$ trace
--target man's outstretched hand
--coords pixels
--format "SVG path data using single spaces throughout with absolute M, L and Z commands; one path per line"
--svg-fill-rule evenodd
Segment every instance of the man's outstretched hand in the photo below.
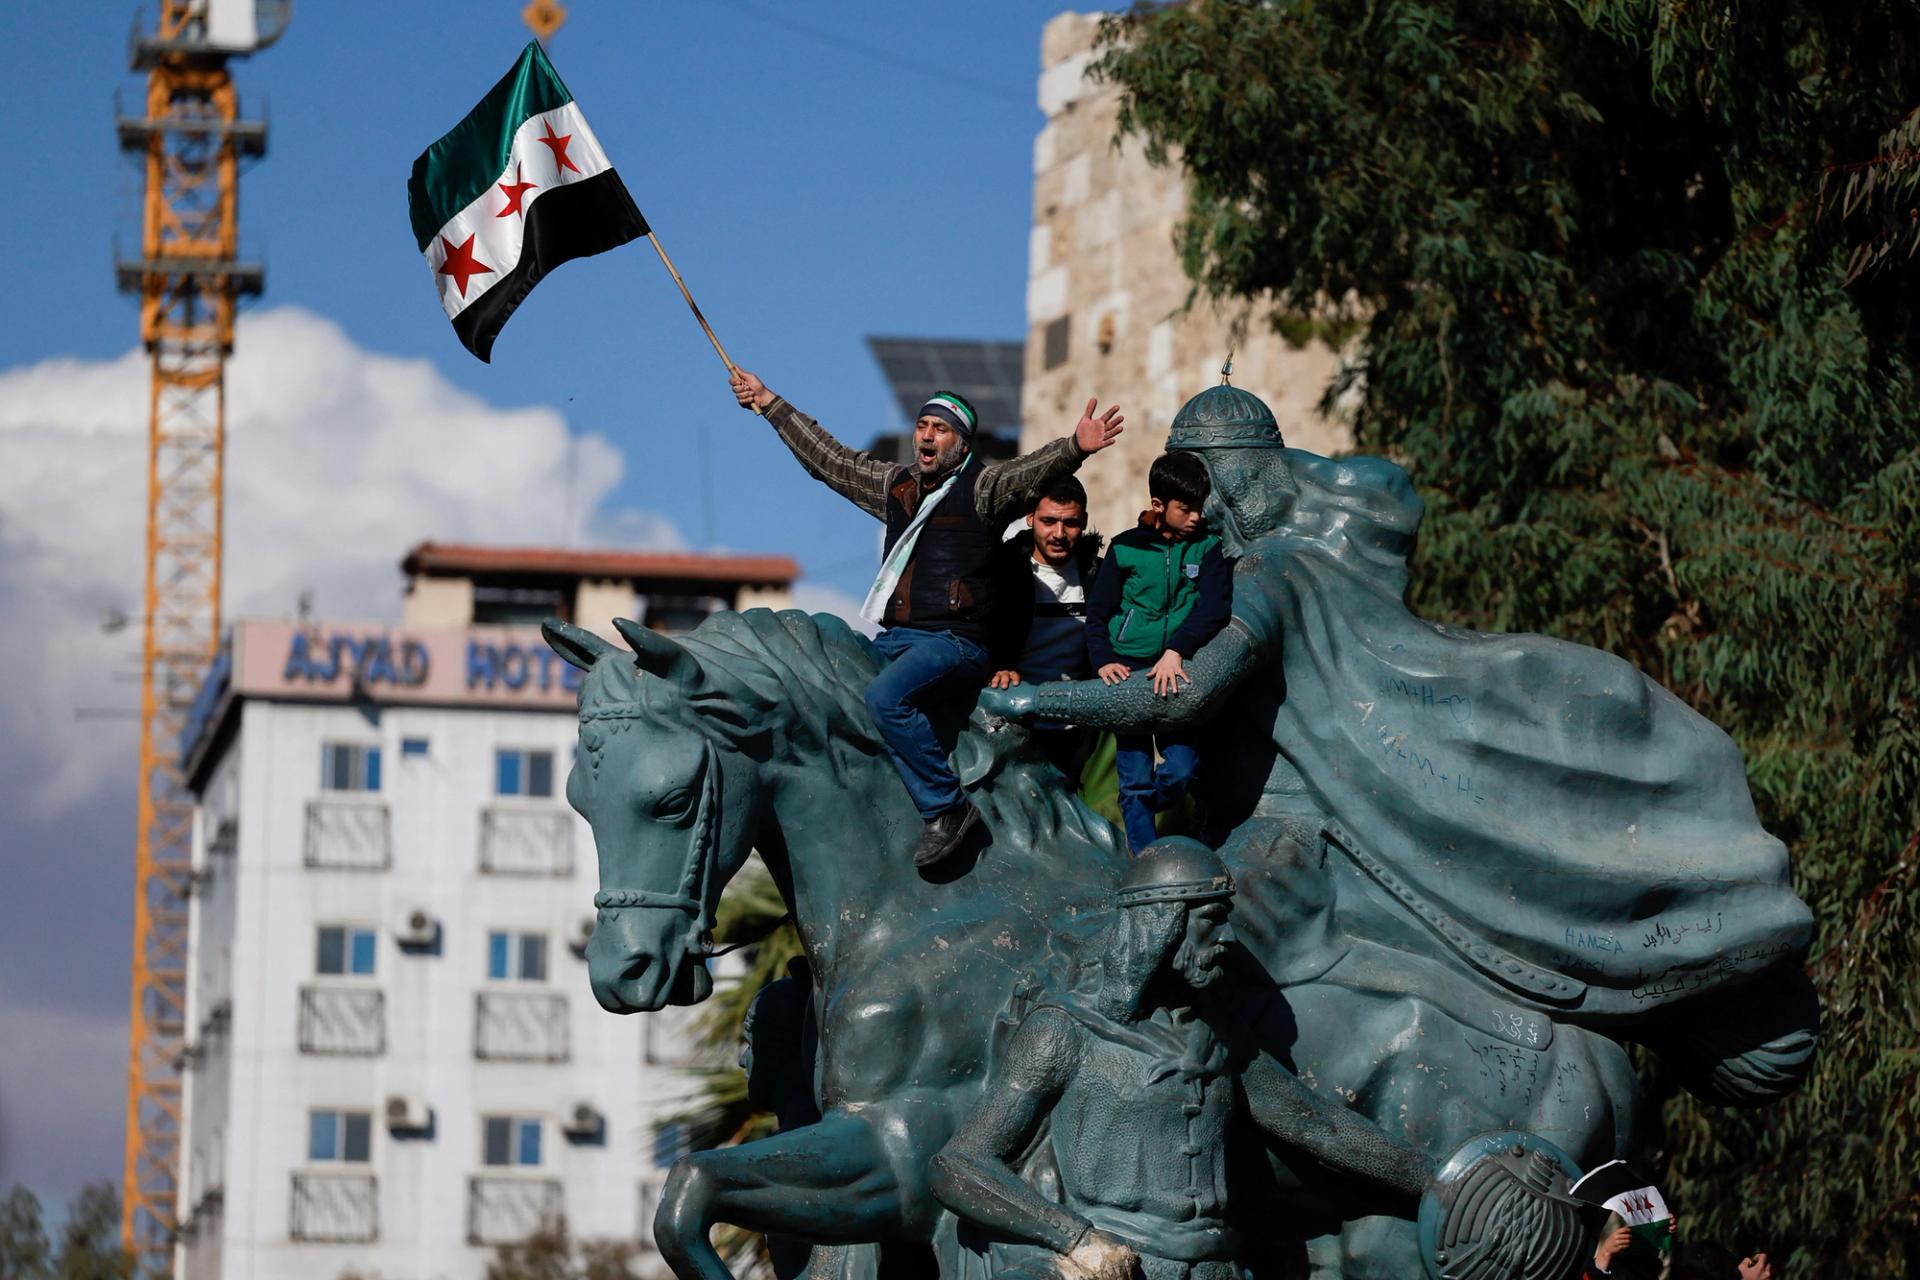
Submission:
M 1116 404 L 1097 416 L 1098 399 L 1088 400 L 1083 416 L 1076 426 L 1074 434 L 1077 444 L 1084 453 L 1091 454 L 1111 445 L 1122 432 L 1123 418 Z
M 769 405 L 774 397 L 757 375 L 735 367 L 729 383 L 741 408 L 757 412 Z

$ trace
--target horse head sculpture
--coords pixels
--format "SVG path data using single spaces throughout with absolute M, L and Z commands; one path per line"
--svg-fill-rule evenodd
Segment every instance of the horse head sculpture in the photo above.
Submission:
M 579 751 L 567 782 L 567 801 L 591 824 L 598 853 L 601 889 L 595 894 L 596 924 L 586 952 L 594 997 L 610 1012 L 628 1013 L 696 1003 L 711 993 L 711 980 L 704 962 L 712 950 L 711 923 L 720 892 L 752 851 L 756 809 L 750 770 L 729 767 L 730 745 L 716 718 L 699 714 L 708 679 L 696 657 L 674 641 L 624 618 L 614 625 L 633 648 L 630 653 L 592 633 L 556 620 L 542 625 L 551 646 L 582 672 Z

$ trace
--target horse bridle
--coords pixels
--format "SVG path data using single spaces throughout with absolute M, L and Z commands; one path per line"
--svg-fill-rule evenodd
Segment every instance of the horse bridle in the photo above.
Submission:
M 636 908 L 665 908 L 682 910 L 694 917 L 698 928 L 694 939 L 685 947 L 689 958 L 703 958 L 716 955 L 712 938 L 713 922 L 704 897 L 713 857 L 712 828 L 716 820 L 720 773 L 717 756 L 711 742 L 703 741 L 702 775 L 699 804 L 692 827 L 678 893 L 639 889 L 603 889 L 595 893 L 593 903 L 597 910 Z

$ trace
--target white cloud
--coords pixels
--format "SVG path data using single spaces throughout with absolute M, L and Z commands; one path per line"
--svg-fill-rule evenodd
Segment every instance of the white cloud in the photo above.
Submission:
M 620 545 L 678 546 L 680 538 L 670 522 L 646 512 L 600 510 L 624 469 L 621 454 L 600 435 L 573 435 L 561 414 L 549 408 L 500 409 L 450 384 L 427 361 L 399 359 L 364 350 L 324 317 L 280 307 L 245 318 L 227 374 L 225 606 L 228 616 L 290 613 L 305 589 L 321 617 L 384 616 L 398 611 L 400 554 L 420 539 L 552 544 L 568 541 L 568 524 Z M 75 708 L 134 707 L 138 692 L 138 625 L 108 637 L 98 627 L 102 610 L 142 611 L 149 361 L 137 350 L 110 361 L 59 359 L 0 373 L 0 664 L 35 678 L 0 680 L 0 813 L 22 804 L 42 820 L 73 810 L 112 788 L 130 792 L 135 731 L 129 722 L 76 719 Z

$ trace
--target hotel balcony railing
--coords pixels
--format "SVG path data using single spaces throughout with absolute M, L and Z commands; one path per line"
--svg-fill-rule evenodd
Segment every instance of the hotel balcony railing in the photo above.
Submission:
M 543 1227 L 557 1222 L 564 1214 L 563 1186 L 558 1180 L 507 1176 L 476 1176 L 469 1179 L 468 1240 L 470 1244 L 483 1246 L 522 1241 Z
M 367 1243 L 379 1239 L 378 1189 L 376 1176 L 369 1173 L 293 1173 L 289 1235 L 295 1241 L 323 1243 Z
M 302 987 L 300 995 L 299 1046 L 303 1053 L 373 1057 L 385 1051 L 384 996 L 382 991 L 363 987 L 310 985 Z
M 310 868 L 352 870 L 383 870 L 391 865 L 391 840 L 388 808 L 384 802 L 363 799 L 323 798 L 308 802 L 305 838 L 305 865 Z
M 570 1055 L 567 997 L 548 991 L 528 992 L 483 991 L 476 996 L 474 1055 L 477 1059 L 503 1061 L 565 1062 Z
M 566 811 L 552 808 L 527 809 L 506 807 L 488 807 L 481 812 L 479 863 L 481 872 L 507 875 L 568 876 L 573 870 L 573 815 Z

